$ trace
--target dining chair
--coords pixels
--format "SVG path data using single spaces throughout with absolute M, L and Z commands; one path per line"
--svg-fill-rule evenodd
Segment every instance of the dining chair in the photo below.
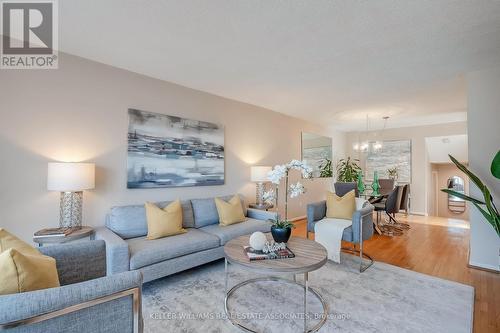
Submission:
M 394 189 L 395 181 L 394 179 L 379 179 L 380 191 L 380 192 L 382 195 L 386 195 L 388 194 Z
M 385 234 L 394 235 L 398 235 L 402 234 L 403 230 L 409 228 L 407 224 L 398 222 L 396 219 L 396 213 L 398 213 L 400 208 L 403 189 L 403 185 L 399 185 L 394 188 L 388 195 L 385 201 L 373 204 L 374 209 L 377 213 L 377 227 Z M 382 212 L 385 212 L 389 219 L 389 224 L 380 224 Z
M 405 184 L 403 188 L 403 192 L 401 200 L 400 209 L 400 210 L 404 210 L 406 215 L 408 215 L 409 205 L 409 198 L 410 184 Z
M 356 182 L 336 182 L 334 183 L 335 193 L 339 196 L 343 196 L 349 192 L 353 190 L 355 190 L 355 196 L 359 198 L 359 191 Z

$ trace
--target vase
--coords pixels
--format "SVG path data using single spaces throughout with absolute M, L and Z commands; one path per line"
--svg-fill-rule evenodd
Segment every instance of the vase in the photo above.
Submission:
M 273 238 L 276 243 L 287 243 L 291 235 L 291 228 L 279 228 L 272 226 L 271 229 L 271 233 Z
M 374 178 L 371 186 L 373 191 L 372 190 L 372 195 L 376 196 L 380 195 L 380 186 L 378 176 L 378 172 L 376 171 L 374 171 Z
M 364 185 L 362 172 L 360 171 L 357 176 L 357 184 L 358 190 L 360 194 L 363 194 L 365 190 L 365 185 Z

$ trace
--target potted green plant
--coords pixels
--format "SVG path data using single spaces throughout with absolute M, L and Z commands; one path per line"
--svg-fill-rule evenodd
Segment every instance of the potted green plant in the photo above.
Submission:
M 276 243 L 287 243 L 291 235 L 291 231 L 294 226 L 292 222 L 288 220 L 288 197 L 293 198 L 305 193 L 305 187 L 299 182 L 289 185 L 289 172 L 294 169 L 300 171 L 305 179 L 312 177 L 312 168 L 310 167 L 304 162 L 296 160 L 293 160 L 287 164 L 281 165 L 276 165 L 268 175 L 268 179 L 274 186 L 274 188 L 264 193 L 264 200 L 268 202 L 274 202 L 276 207 L 276 216 L 274 220 L 272 220 L 271 233 Z M 280 219 L 278 211 L 278 187 L 283 179 L 285 182 L 285 196 L 284 219 Z
M 486 185 L 473 173 L 464 165 L 457 160 L 452 155 L 448 155 L 451 160 L 458 168 L 460 170 L 466 174 L 470 179 L 481 191 L 483 195 L 482 199 L 473 198 L 462 193 L 449 189 L 442 189 L 441 191 L 464 200 L 472 203 L 481 213 L 485 218 L 493 227 L 499 237 L 500 237 L 500 217 L 498 209 L 495 205 L 490 191 Z M 491 167 L 491 172 L 494 177 L 500 179 L 500 150 L 493 159 Z
M 337 180 L 340 182 L 354 182 L 357 180 L 357 176 L 361 169 L 358 164 L 360 160 L 356 159 L 352 159 L 349 157 L 346 159 L 341 159 L 337 166 Z
M 399 167 L 395 166 L 394 167 L 387 169 L 387 174 L 390 179 L 397 180 L 398 176 L 398 168 Z
M 319 166 L 320 176 L 322 178 L 326 178 L 333 177 L 333 173 L 332 160 L 328 158 L 324 158 Z

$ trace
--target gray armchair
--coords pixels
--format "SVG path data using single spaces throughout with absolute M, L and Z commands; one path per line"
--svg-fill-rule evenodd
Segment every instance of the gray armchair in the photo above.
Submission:
M 5 330 L 11 332 L 42 333 L 73 332 L 77 333 L 94 332 L 142 332 L 141 290 L 142 282 L 141 272 L 126 272 L 106 277 L 106 254 L 104 241 L 98 240 L 45 247 L 38 249 L 44 254 L 55 258 L 61 287 L 0 296 L 0 330 Z
M 364 272 L 369 267 L 373 264 L 373 259 L 367 254 L 363 252 L 363 241 L 370 239 L 373 235 L 373 214 L 374 208 L 371 204 L 367 202 L 362 209 L 355 211 L 352 217 L 352 225 L 344 230 L 342 240 L 353 244 L 353 248 L 344 248 L 342 249 L 360 255 L 360 272 Z M 322 201 L 307 205 L 307 238 L 309 238 L 309 232 L 314 232 L 314 225 L 319 221 L 326 217 L 326 201 Z M 363 256 L 367 258 L 369 262 L 366 266 L 363 263 Z M 356 247 L 356 244 L 359 244 L 359 251 Z
M 355 196 L 359 198 L 359 191 L 356 182 L 336 182 L 334 183 L 335 193 L 339 196 L 343 196 L 347 193 L 353 190 L 355 190 Z

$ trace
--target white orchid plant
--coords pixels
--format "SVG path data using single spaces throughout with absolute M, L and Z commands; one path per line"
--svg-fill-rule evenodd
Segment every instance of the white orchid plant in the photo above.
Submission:
M 293 160 L 288 163 L 281 165 L 276 165 L 268 174 L 268 179 L 274 186 L 274 188 L 264 193 L 264 200 L 269 203 L 275 203 L 276 207 L 278 207 L 278 189 L 280 184 L 283 179 L 285 180 L 285 209 L 284 213 L 285 219 L 280 221 L 278 211 L 276 213 L 276 218 L 273 222 L 273 225 L 277 228 L 286 228 L 293 227 L 293 223 L 288 220 L 288 197 L 295 198 L 306 192 L 306 190 L 303 184 L 299 182 L 289 185 L 289 172 L 292 170 L 296 170 L 300 171 L 304 179 L 308 179 L 312 177 L 312 169 L 305 161 Z

